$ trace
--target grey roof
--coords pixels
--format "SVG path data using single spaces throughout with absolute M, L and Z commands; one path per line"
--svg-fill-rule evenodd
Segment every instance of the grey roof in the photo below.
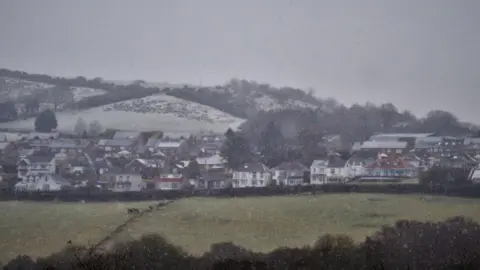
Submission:
M 268 172 L 269 170 L 269 168 L 263 164 L 261 163 L 249 162 L 251 163 L 246 163 L 242 166 L 241 166 L 235 171 L 244 172 Z
M 305 166 L 299 162 L 284 162 L 274 168 L 276 169 L 274 170 L 291 171 L 308 171 L 309 169 Z
M 363 149 L 381 149 L 385 148 L 398 149 L 403 149 L 407 147 L 407 142 L 401 141 L 364 141 L 361 147 Z
M 141 134 L 141 132 L 131 131 L 118 131 L 114 133 L 113 139 L 134 139 L 138 138 Z
M 34 138 L 44 139 L 57 138 L 59 137 L 59 133 L 57 132 L 46 133 L 40 132 L 32 132 L 27 135 L 27 139 L 36 139 Z
M 375 140 L 397 140 L 400 138 L 424 138 L 435 135 L 433 134 L 435 133 L 378 133 L 380 134 L 375 134 L 370 137 L 370 140 L 374 141 Z
M 89 142 L 86 140 L 77 140 L 71 139 L 59 138 L 54 140 L 53 140 L 50 142 L 48 146 L 52 148 L 85 148 L 88 144 Z
M 100 139 L 98 143 L 99 146 L 104 146 L 123 147 L 128 147 L 133 145 L 134 143 L 135 142 L 131 139 Z
M 45 163 L 50 162 L 55 158 L 55 154 L 53 153 L 48 152 L 46 153 L 40 152 L 42 153 L 36 152 L 38 153 L 34 153 L 31 155 L 26 157 L 25 159 L 29 161 L 27 162 L 34 163 Z
M 323 167 L 327 165 L 328 164 L 328 160 L 314 160 L 311 165 L 311 167 Z

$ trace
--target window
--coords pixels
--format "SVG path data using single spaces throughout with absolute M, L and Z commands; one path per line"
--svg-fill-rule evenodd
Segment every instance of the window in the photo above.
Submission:
M 253 179 L 257 178 L 257 173 L 256 172 L 252 172 L 252 178 L 255 178 Z
M 257 185 L 257 180 L 252 180 L 252 185 L 255 186 Z
M 259 174 L 259 178 L 263 178 L 263 172 L 260 172 Z
M 331 174 L 335 174 L 335 168 L 331 168 L 330 171 Z
M 264 181 L 262 180 L 260 180 L 259 183 L 262 187 L 264 185 Z

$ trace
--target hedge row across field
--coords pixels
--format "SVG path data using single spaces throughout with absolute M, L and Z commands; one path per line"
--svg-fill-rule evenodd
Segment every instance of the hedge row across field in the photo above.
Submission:
M 308 186 L 290 187 L 238 188 L 233 188 L 217 190 L 148 190 L 137 192 L 120 192 L 94 191 L 85 189 L 81 190 L 69 190 L 53 192 L 13 192 L 5 191 L 0 194 L 0 200 L 6 201 L 11 200 L 52 201 L 56 200 L 61 201 L 134 201 L 157 200 L 170 200 L 194 196 L 232 197 L 285 195 L 300 194 L 335 193 L 349 193 L 353 192 L 362 193 L 407 194 L 419 193 L 423 194 L 480 198 L 480 185 L 434 185 L 428 186 L 416 184 L 390 184 L 386 185 L 374 184 L 342 185 L 335 185 Z

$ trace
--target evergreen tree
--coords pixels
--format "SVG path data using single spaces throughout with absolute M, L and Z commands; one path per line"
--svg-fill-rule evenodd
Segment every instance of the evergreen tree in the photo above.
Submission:
M 200 176 L 200 168 L 196 158 L 192 158 L 189 163 L 186 169 L 186 176 L 190 179 L 194 179 Z
M 81 118 L 79 118 L 76 123 L 74 129 L 74 133 L 78 136 L 83 136 L 87 129 L 87 125 L 85 121 Z
M 301 161 L 305 166 L 310 166 L 314 159 L 325 157 L 327 153 L 324 148 L 320 147 L 319 144 L 322 140 L 322 136 L 321 134 L 310 129 L 303 129 L 298 133 L 297 138 L 297 142 L 299 146 L 299 150 L 301 154 Z
M 40 132 L 50 132 L 54 129 L 56 129 L 58 124 L 57 121 L 55 114 L 52 110 L 45 110 L 37 116 L 34 123 L 35 127 L 35 131 Z
M 286 151 L 286 147 L 285 140 L 279 127 L 272 121 L 268 123 L 261 135 L 259 143 L 259 148 L 261 155 L 261 161 L 269 167 L 275 166 L 279 164 L 285 159 Z
M 243 164 L 252 160 L 253 156 L 250 145 L 248 141 L 242 134 L 236 133 L 229 129 L 225 134 L 226 138 L 227 138 L 223 145 L 221 149 L 221 156 L 226 160 L 229 167 L 233 169 L 237 168 Z

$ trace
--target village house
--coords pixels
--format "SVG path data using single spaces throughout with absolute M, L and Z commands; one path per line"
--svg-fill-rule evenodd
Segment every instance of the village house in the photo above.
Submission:
M 32 140 L 29 145 L 34 149 L 38 151 L 50 151 L 54 153 L 77 154 L 77 153 L 90 152 L 95 149 L 95 145 L 91 142 L 87 140 L 80 139 L 76 139 L 56 138 L 58 139 L 46 140 Z
M 366 141 L 362 143 L 361 147 L 361 151 L 375 151 L 378 153 L 395 154 L 400 155 L 408 151 L 407 146 L 407 142 L 403 141 Z
M 326 172 L 328 161 L 329 160 L 314 160 L 310 168 L 310 183 L 314 185 L 318 185 L 327 183 L 326 182 Z
M 197 179 L 192 179 L 190 183 L 195 189 L 223 189 L 227 187 L 229 182 L 229 180 L 225 171 L 221 170 L 209 170 L 211 171 L 206 171 L 201 173 L 201 176 Z
M 17 183 L 14 187 L 15 191 L 59 191 L 66 188 L 72 186 L 69 182 L 62 178 L 58 175 L 50 174 L 38 175 L 40 174 L 34 175 L 33 174 L 23 177 L 21 181 Z
M 54 153 L 42 152 L 37 152 L 30 156 L 19 159 L 21 160 L 17 164 L 18 178 L 24 179 L 28 176 L 33 175 L 41 175 L 39 176 L 48 175 L 54 175 L 56 172 L 56 162 Z
M 390 157 L 384 154 L 382 154 L 376 161 L 372 163 L 365 166 L 365 173 L 362 177 L 362 179 L 377 180 L 388 180 L 408 178 L 413 178 L 417 177 L 419 172 L 418 168 L 414 166 L 407 161 L 405 161 L 401 158 L 394 157 Z
M 343 159 L 337 154 L 332 154 L 327 158 L 323 160 L 313 160 L 310 170 L 310 183 L 314 185 L 330 184 L 335 183 L 344 183 L 355 176 L 352 174 L 354 173 L 356 166 L 363 166 L 359 164 L 353 165 L 355 161 L 351 160 L 352 165 L 347 166 L 347 161 Z
M 155 159 L 148 159 L 136 158 L 129 162 L 125 167 L 134 172 L 139 173 L 141 174 L 143 179 L 152 179 L 155 177 L 159 176 L 164 166 L 165 162 L 161 160 Z
M 259 187 L 264 187 L 268 185 L 270 181 L 271 177 L 271 173 L 268 167 L 261 163 L 250 162 L 252 163 L 247 163 L 237 169 L 233 171 L 232 178 L 232 184 L 233 188 Z
M 473 157 L 465 153 L 459 153 L 459 154 L 448 156 L 444 155 L 439 157 L 434 158 L 434 157 L 431 158 L 432 166 L 437 166 L 449 168 L 458 168 L 469 169 L 477 167 L 478 161 Z
M 45 132 L 29 132 L 25 137 L 26 140 L 51 140 L 59 138 L 59 135 L 61 135 L 57 132 L 43 133 Z
M 107 182 L 106 188 L 113 192 L 125 192 L 140 191 L 145 188 L 145 183 L 142 179 L 142 176 L 138 173 L 128 171 L 128 170 L 116 168 L 114 170 L 113 168 L 106 172 L 101 176 L 102 182 Z
M 306 174 L 310 170 L 305 166 L 299 162 L 284 162 L 274 168 L 273 171 L 272 181 L 276 181 L 274 182 L 278 185 L 291 186 L 296 186 L 301 185 L 305 183 Z
M 184 186 L 184 179 L 182 174 L 163 174 L 158 177 L 154 179 L 154 185 L 155 189 L 160 190 L 179 190 L 183 188 Z
M 217 154 L 207 157 L 200 157 L 196 158 L 196 160 L 200 168 L 200 170 L 204 170 L 219 169 L 225 168 L 225 163 L 226 163 L 225 159 L 218 154 Z
M 348 179 L 348 168 L 346 167 L 346 163 L 347 161 L 342 159 L 339 157 L 330 157 L 327 164 L 326 173 L 326 183 L 345 183 Z
M 136 145 L 136 141 L 131 139 L 100 139 L 97 144 L 97 148 L 98 148 L 103 151 L 106 155 L 114 155 L 123 151 L 127 151 L 129 153 L 133 153 L 135 149 Z

